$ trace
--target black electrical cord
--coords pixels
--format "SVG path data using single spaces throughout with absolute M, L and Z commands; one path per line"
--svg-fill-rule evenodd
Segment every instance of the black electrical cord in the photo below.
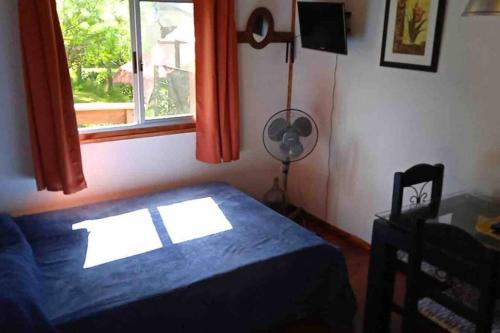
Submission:
M 338 62 L 339 58 L 337 53 L 335 62 L 334 73 L 334 82 L 332 92 L 332 105 L 330 115 L 330 130 L 328 148 L 328 173 L 326 187 L 325 206 L 324 204 L 325 215 L 324 213 L 325 222 L 328 222 L 328 207 L 330 199 L 330 193 L 331 171 L 332 148 L 333 142 L 333 124 L 335 108 L 335 96 L 337 81 L 337 74 Z

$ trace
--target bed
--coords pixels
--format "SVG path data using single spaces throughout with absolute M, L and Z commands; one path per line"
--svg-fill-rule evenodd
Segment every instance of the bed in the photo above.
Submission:
M 8 296 L 11 315 L 0 317 L 0 325 L 16 325 L 9 318 L 21 318 L 32 322 L 25 331 L 42 332 L 99 333 L 128 332 L 244 332 L 270 330 L 277 326 L 319 314 L 329 325 L 343 328 L 351 326 L 356 306 L 349 282 L 344 258 L 340 250 L 229 185 L 222 183 L 210 183 L 127 199 L 12 219 L 22 233 L 23 255 L 21 268 L 30 271 L 31 281 L 12 281 L 0 276 L 0 287 L 9 286 Z M 5 242 L 0 236 L 0 268 L 7 271 L 18 270 L 15 266 L 6 269 L 1 257 Z M 11 310 L 17 298 L 22 297 L 23 301 Z M 10 223 L 0 223 L 0 235 L 4 226 Z M 0 313 L 3 302 L 0 294 Z

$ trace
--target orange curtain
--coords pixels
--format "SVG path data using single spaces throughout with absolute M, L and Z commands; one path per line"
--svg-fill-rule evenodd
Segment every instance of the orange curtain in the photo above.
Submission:
M 240 149 L 239 107 L 239 86 L 237 48 L 237 34 L 234 16 L 234 0 L 194 0 L 195 31 L 196 41 L 196 88 L 197 102 L 196 123 L 197 133 L 196 156 L 198 160 L 209 163 L 218 163 L 234 161 L 239 159 Z
M 19 0 L 19 20 L 21 35 L 27 104 L 34 167 L 38 190 L 61 191 L 67 194 L 74 193 L 86 188 L 86 182 L 83 174 L 79 138 L 67 59 L 60 25 L 58 19 L 55 0 Z

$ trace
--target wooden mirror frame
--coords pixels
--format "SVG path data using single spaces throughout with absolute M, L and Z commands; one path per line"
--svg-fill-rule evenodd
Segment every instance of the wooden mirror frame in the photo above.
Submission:
M 238 32 L 238 43 L 249 43 L 253 48 L 257 49 L 261 49 L 265 48 L 268 44 L 273 43 L 288 43 L 293 42 L 294 38 L 294 34 L 291 32 L 276 32 L 275 30 L 274 19 L 271 13 L 267 8 L 263 7 L 259 7 L 253 11 L 247 23 L 246 31 Z M 253 34 L 257 21 L 261 16 L 269 25 L 267 34 L 263 40 L 259 42 L 255 40 Z

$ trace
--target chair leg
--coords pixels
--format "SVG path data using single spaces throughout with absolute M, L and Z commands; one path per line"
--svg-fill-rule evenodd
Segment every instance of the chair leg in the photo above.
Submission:
M 493 302 L 490 309 L 485 316 L 481 316 L 478 323 L 477 322 L 476 331 L 478 333 L 490 333 L 492 332 L 493 322 L 493 317 L 495 302 Z
M 415 325 L 417 321 L 418 311 L 418 291 L 417 284 L 418 282 L 415 277 L 415 273 L 411 272 L 411 268 L 410 266 L 406 281 L 406 292 L 403 313 L 403 319 L 402 332 L 406 333 L 410 333 L 415 331 Z
M 414 332 L 417 321 L 418 313 L 418 301 L 420 294 L 420 285 L 419 278 L 422 261 L 422 250 L 420 244 L 419 245 L 422 225 L 419 223 L 416 228 L 412 237 L 411 243 L 412 241 L 411 249 L 409 253 L 408 264 L 408 271 L 406 283 L 406 291 L 404 307 L 403 324 L 403 332 L 406 333 Z
M 385 236 L 384 225 L 376 222 L 374 225 L 368 280 L 365 309 L 364 328 L 363 333 L 384 333 L 389 331 L 389 325 L 391 313 L 391 307 L 393 299 L 394 283 L 396 270 L 395 269 L 396 251 L 385 244 L 384 238 Z
M 476 326 L 477 326 L 476 332 L 481 333 L 490 333 L 492 330 L 494 320 L 495 304 L 495 297 L 489 296 L 487 298 L 487 303 L 484 307 L 480 305 L 480 314 L 479 321 Z
M 496 301 L 497 287 L 496 288 L 497 281 L 497 277 L 495 269 L 490 268 L 486 276 L 482 282 L 481 294 L 478 308 L 479 312 L 479 322 L 477 323 L 477 327 L 476 332 L 481 333 L 491 333 L 493 325 Z

